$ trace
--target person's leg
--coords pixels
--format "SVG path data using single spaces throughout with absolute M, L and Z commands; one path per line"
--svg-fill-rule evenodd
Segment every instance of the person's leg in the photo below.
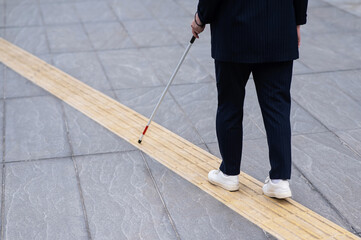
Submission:
M 218 97 L 218 106 L 216 120 L 216 129 L 219 147 L 222 158 L 222 163 L 219 170 L 228 175 L 238 175 L 240 172 L 240 165 L 242 150 L 242 138 L 243 132 L 242 128 L 243 112 L 243 107 L 245 92 L 245 86 L 250 74 L 250 64 L 243 64 L 215 61 L 216 74 Z
M 292 75 L 293 61 L 288 61 L 286 62 L 264 63 L 254 65 L 253 75 L 256 87 L 258 99 L 261 109 L 266 132 L 269 149 L 269 157 L 271 168 L 269 175 L 270 179 L 290 179 L 291 175 L 291 138 L 290 115 L 291 101 L 290 90 Z

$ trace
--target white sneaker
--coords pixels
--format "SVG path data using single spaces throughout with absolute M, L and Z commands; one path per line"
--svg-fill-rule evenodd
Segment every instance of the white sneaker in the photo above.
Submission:
M 290 189 L 288 180 L 278 180 L 277 183 L 272 182 L 272 181 L 268 176 L 265 181 L 265 183 L 263 187 L 263 192 L 266 196 L 281 199 L 292 197 L 292 194 Z
M 211 170 L 208 175 L 208 178 L 209 182 L 213 184 L 221 187 L 229 191 L 237 191 L 239 188 L 239 179 L 238 175 L 234 176 L 230 176 L 223 173 L 222 171 L 218 170 Z

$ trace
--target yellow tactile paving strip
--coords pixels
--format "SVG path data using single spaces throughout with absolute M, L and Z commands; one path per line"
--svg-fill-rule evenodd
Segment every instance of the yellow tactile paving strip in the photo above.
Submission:
M 141 150 L 184 178 L 220 201 L 247 219 L 271 234 L 280 239 L 361 239 L 351 233 L 291 199 L 287 200 L 279 200 L 271 199 L 262 195 L 262 183 L 242 172 L 240 178 L 241 186 L 239 191 L 231 193 L 209 184 L 207 180 L 207 172 L 218 167 L 221 160 L 161 126 L 153 122 L 147 133 L 141 145 L 137 143 L 139 136 L 147 122 L 147 118 L 56 68 L 1 38 L 0 39 L 0 61 L 7 66 L 70 105 Z

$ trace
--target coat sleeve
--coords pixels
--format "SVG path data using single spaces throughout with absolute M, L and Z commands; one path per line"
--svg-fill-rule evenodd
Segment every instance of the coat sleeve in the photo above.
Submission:
M 203 24 L 206 24 L 211 23 L 215 16 L 217 12 L 216 12 L 218 7 L 222 0 L 199 0 L 197 10 L 199 18 Z
M 307 18 L 307 10 L 308 0 L 293 0 L 293 3 L 295 11 L 296 23 L 297 25 L 301 25 L 306 24 Z

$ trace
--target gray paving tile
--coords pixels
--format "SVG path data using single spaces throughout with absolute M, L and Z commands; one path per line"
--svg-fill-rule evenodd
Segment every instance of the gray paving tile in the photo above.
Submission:
M 0 129 L 1 127 L 0 132 L 1 136 L 0 139 L 1 143 L 0 141 L 0 160 L 2 163 L 3 159 L 3 148 L 4 150 L 3 141 L 3 125 L 4 109 L 4 101 L 2 100 L 0 100 Z M 0 165 L 0 171 L 2 171 L 2 165 Z M 1 176 L 0 174 L 0 178 L 1 180 Z M 0 222 L 1 224 L 1 219 Z
M 338 70 L 359 68 L 361 65 L 361 61 L 359 54 L 361 46 L 360 39 L 361 35 L 357 33 L 345 33 L 341 34 L 337 33 L 330 33 L 328 34 L 321 34 L 309 36 L 304 35 L 301 39 L 300 58 L 305 65 L 314 71 L 334 71 Z
M 88 239 L 85 224 L 81 203 L 79 191 L 76 180 L 73 164 L 70 159 L 63 159 L 59 160 L 53 160 L 23 163 L 14 163 L 6 165 L 5 215 L 4 228 L 5 239 L 60 239 Z
M 181 239 L 267 239 L 262 229 L 254 225 L 247 220 L 192 184 L 182 178 L 159 163 L 147 156 L 147 161 L 158 186 L 176 226 Z
M 339 5 L 337 6 L 340 7 L 342 9 L 347 11 L 350 12 L 350 13 L 355 15 L 361 17 L 361 4 L 359 2 L 355 3 L 350 2 L 352 3 L 347 3 Z
M 313 0 L 315 1 L 310 1 L 308 4 L 308 8 L 310 9 L 320 7 L 325 7 L 330 6 L 329 4 L 322 0 Z
M 303 136 L 297 136 L 293 138 L 293 148 L 294 163 L 312 183 L 338 210 L 351 224 L 357 231 L 361 231 L 361 220 L 359 212 L 361 211 L 361 203 L 359 199 L 361 187 L 360 180 L 361 162 L 361 158 L 355 154 L 341 143 L 337 137 L 330 133 L 320 133 Z
M 178 107 L 176 103 L 170 96 L 171 95 L 166 95 L 157 112 L 154 118 L 154 121 L 191 142 L 196 144 L 202 142 L 199 136 L 191 124 L 187 119 L 182 110 Z M 139 113 L 149 118 L 153 110 L 156 105 L 163 90 L 163 87 L 159 87 L 155 88 L 147 88 L 129 89 L 119 90 L 115 92 L 120 102 L 121 103 L 133 109 Z M 147 125 L 145 121 L 144 126 Z
M 6 100 L 6 118 L 5 135 L 6 139 L 5 152 L 5 160 L 8 161 L 27 160 L 32 159 L 70 156 L 70 150 L 67 140 L 66 131 L 62 114 L 60 102 L 51 96 L 41 96 L 43 97 L 37 97 Z
M 166 29 L 160 25 L 158 21 L 154 20 L 135 20 L 133 21 L 125 21 L 123 22 L 129 34 L 136 44 L 141 47 L 162 46 L 166 46 L 178 44 L 175 38 L 169 34 L 167 34 Z
M 49 93 L 23 77 L 9 68 L 6 68 L 5 71 L 5 96 L 6 98 L 21 97 L 29 97 L 36 96 L 49 95 Z M 45 61 L 49 63 L 50 63 L 51 59 L 52 58 L 48 55 L 41 55 L 40 58 Z
M 167 84 L 175 69 L 185 49 L 179 46 L 175 46 L 171 47 L 162 47 L 141 49 L 141 50 L 152 65 L 157 75 L 161 81 L 165 84 Z M 191 58 L 186 58 L 178 72 L 174 81 L 172 85 L 188 83 L 213 82 L 214 80 L 202 66 L 198 62 Z
M 119 19 L 124 20 L 134 20 L 147 19 L 151 19 L 153 18 L 148 9 L 144 6 L 143 1 L 138 0 L 124 1 L 120 1 L 112 0 L 114 1 L 110 1 L 110 5 L 114 12 L 115 12 Z
M 88 24 L 90 23 L 85 24 L 85 28 L 93 45 L 96 50 L 115 49 L 135 47 L 133 43 L 126 31 L 119 22 L 108 22 L 106 23 L 96 23 Z
M 338 7 L 339 5 L 353 3 L 357 4 L 358 2 L 358 0 L 322 0 L 322 1 L 327 3 L 335 7 Z
M 7 4 L 6 9 L 6 26 L 24 26 L 41 25 L 42 23 L 40 12 L 40 10 L 37 4 Z
M 217 96 L 215 82 L 213 83 L 208 83 L 184 85 L 172 86 L 171 91 L 194 125 L 206 143 L 211 142 L 216 142 L 217 140 L 215 127 L 217 104 Z M 244 135 L 244 139 L 251 139 L 263 137 L 265 136 L 255 123 L 250 119 L 249 115 L 245 112 L 243 123 Z
M 175 1 L 159 0 L 155 0 L 151 1 L 146 1 L 146 5 L 148 9 L 153 15 L 156 18 L 161 18 L 159 19 L 168 18 L 173 18 L 186 16 L 191 17 L 191 14 L 185 10 L 182 6 L 178 5 Z
M 356 5 L 360 4 L 359 3 L 359 1 L 357 0 L 322 0 L 324 1 L 331 4 L 334 4 L 335 6 L 341 4 L 349 4 L 354 3 Z
M 291 112 L 290 116 L 291 126 L 291 130 L 293 135 L 308 133 L 324 132 L 328 130 L 325 127 L 298 104 L 292 100 L 291 105 Z M 254 82 L 251 78 L 247 84 L 244 111 L 249 114 L 251 118 L 255 123 L 255 124 L 261 128 L 265 134 L 265 131 L 262 114 L 259 105 L 257 95 L 254 84 Z
M 139 152 L 130 152 L 119 154 L 109 154 L 93 156 L 77 157 L 76 160 L 79 166 L 79 173 L 84 193 L 85 204 L 88 214 L 90 229 L 93 239 L 177 239 L 175 234 L 143 160 Z
M 77 12 L 83 22 L 87 22 L 106 21 L 114 21 L 117 19 L 115 15 L 111 9 L 106 1 L 100 2 L 93 1 L 91 2 L 81 2 L 75 3 L 76 9 Z
M 356 16 L 361 16 L 361 5 L 359 1 L 357 0 L 326 0 L 324 1 L 336 7 L 353 14 Z
M 23 27 L 19 28 L 7 28 L 6 30 L 5 39 L 29 52 L 37 55 L 38 54 L 42 54 L 49 53 L 48 45 L 47 44 L 46 33 L 45 29 L 42 27 Z
M 0 167 L 0 178 L 2 182 L 2 176 L 3 178 L 2 172 L 3 168 L 3 164 L 1 162 Z M 3 209 L 2 208 L 2 198 L 0 200 L 0 211 L 1 213 Z M 1 228 L 3 223 L 1 217 L 0 219 L 0 226 Z M 2 196 L 3 192 L 2 187 L 0 191 L 1 195 Z
M 191 14 L 194 14 L 195 13 L 197 9 L 197 5 L 198 3 L 197 1 L 189 0 L 175 0 L 176 3 L 181 6 Z
M 301 43 L 303 48 L 303 36 L 306 35 L 311 35 L 321 33 L 327 33 L 342 32 L 343 30 L 344 29 L 337 28 L 332 24 L 324 20 L 326 19 L 320 18 L 316 15 L 320 10 L 319 8 L 312 9 L 312 8 L 308 10 L 307 23 L 308 24 L 303 25 L 300 27 L 301 31 Z M 333 8 L 322 8 L 321 7 L 321 11 L 324 9 L 328 10 Z
M 4 96 L 4 90 L 5 74 L 5 67 L 1 62 L 0 64 L 0 98 L 2 99 Z
M 361 112 L 360 103 L 350 97 L 334 85 L 331 73 L 326 73 L 322 74 L 307 75 L 299 76 L 295 76 L 292 87 L 292 95 L 296 102 L 299 104 L 330 129 L 333 130 L 346 130 L 360 128 L 361 126 Z
M 214 60 L 211 56 L 211 44 L 209 43 L 201 43 L 197 41 L 197 42 L 194 43 L 194 45 L 190 51 L 189 56 L 189 58 L 193 58 L 197 60 L 206 70 L 208 74 L 212 76 L 215 80 L 215 69 Z
M 65 113 L 67 117 L 69 130 L 69 134 L 74 154 L 79 155 L 113 152 L 131 150 L 135 150 L 135 148 L 127 142 L 118 136 L 103 127 L 94 121 L 75 109 L 64 103 L 65 109 Z
M 358 18 L 354 16 L 353 15 L 346 12 L 325 2 L 327 5 L 326 7 L 316 8 L 311 9 L 307 12 L 311 15 L 320 19 L 323 19 L 330 18 L 330 22 L 332 22 L 336 20 L 350 20 Z
M 310 8 L 308 11 L 308 23 L 301 27 L 305 34 L 312 34 L 317 35 L 321 33 L 338 33 L 342 36 L 343 32 L 357 31 L 361 31 L 361 19 L 353 15 L 335 7 L 322 7 L 320 8 Z
M 341 90 L 346 94 L 354 99 L 359 102 L 360 106 L 361 104 L 361 94 L 360 96 L 361 87 L 360 83 L 361 79 L 361 70 L 357 70 L 359 71 L 347 71 L 332 73 L 334 74 L 329 74 L 325 75 L 324 79 L 327 79 L 328 83 L 332 83 L 333 86 Z
M 144 56 L 139 50 L 133 49 L 129 49 L 125 50 L 113 51 L 100 52 L 98 53 L 100 60 L 104 66 L 106 73 L 115 89 L 128 88 L 133 88 L 149 86 L 158 86 L 162 84 L 158 79 L 152 68 L 151 64 L 146 60 Z
M 305 110 L 298 104 L 296 102 L 292 101 L 291 108 L 291 124 L 292 134 L 295 135 L 306 133 L 311 133 L 324 132 L 328 130 L 318 121 L 313 117 Z
M 333 33 L 331 34 L 324 34 L 317 35 L 314 39 L 316 44 L 320 45 L 326 43 L 326 45 L 330 48 L 334 49 L 340 54 L 344 53 L 347 58 L 358 60 L 359 64 L 361 60 L 360 56 L 361 50 L 361 42 L 359 41 L 361 37 L 361 35 L 360 31 L 357 32 L 353 32 L 347 33 L 341 34 L 343 35 Z M 358 65 L 358 69 L 359 67 L 361 65 Z M 344 61 L 344 59 L 341 60 Z
M 58 3 L 71 2 L 84 1 L 82 0 L 35 0 L 38 1 L 40 3 Z M 28 1 L 36 1 L 34 0 L 25 0 Z M 21 1 L 23 0 L 19 0 L 17 1 Z
M 4 4 L 6 2 L 7 5 L 12 5 L 27 4 L 36 4 L 37 2 L 37 0 L 10 0 L 12 1 L 6 0 L 2 0 Z
M 290 183 L 291 189 L 293 193 L 293 199 L 330 220 L 344 227 L 347 227 L 342 219 L 322 197 L 307 181 L 297 169 L 293 168 L 292 171 L 292 175 Z M 268 175 L 270 168 L 268 154 L 267 140 L 265 139 L 249 140 L 244 141 L 241 167 L 241 171 L 245 172 L 260 181 L 263 182 Z M 218 145 L 216 142 L 211 144 L 207 144 L 211 151 L 211 153 L 221 158 L 219 151 Z
M 193 21 L 193 17 L 191 14 L 190 16 L 184 17 L 171 18 L 164 20 L 160 20 L 160 22 L 164 28 L 165 28 L 173 34 L 179 42 L 185 46 L 188 45 L 189 42 L 192 36 L 193 36 L 191 30 L 191 22 Z M 201 43 L 206 43 L 210 44 L 211 40 L 210 32 L 210 28 L 208 24 L 204 31 L 200 34 L 200 38 L 196 39 L 197 46 Z
M 75 9 L 75 5 L 74 4 L 69 2 L 64 2 L 66 3 L 45 3 L 40 5 L 44 19 L 45 24 L 49 25 L 56 24 L 76 23 L 80 23 L 80 18 L 79 18 Z
M 3 16 L 5 16 L 5 6 L 6 5 L 0 5 L 0 15 L 1 17 L 2 16 L 1 18 L 0 16 L 0 23 L 0 27 L 4 27 L 5 25 L 5 17 L 4 18 Z M 0 3 L 1 4 L 1 0 Z M 1 34 L 1 30 L 0 32 Z
M 293 66 L 293 74 L 303 74 L 312 72 L 312 70 L 303 63 L 302 58 L 300 59 L 298 59 L 294 61 Z
M 49 40 L 50 48 L 52 52 L 69 52 L 84 51 L 88 51 L 92 50 L 91 44 L 84 31 L 81 25 L 77 24 L 76 25 L 58 26 L 47 26 L 47 32 Z
M 361 129 L 355 129 L 357 130 L 341 131 L 336 132 L 337 135 L 350 147 L 355 151 L 357 151 L 361 156 Z
M 72 53 L 54 54 L 53 57 L 54 65 L 65 72 L 88 85 L 98 90 L 102 91 L 111 89 L 110 83 L 106 78 L 104 71 L 102 69 L 101 65 L 98 60 L 96 54 L 91 52 L 85 53 Z

